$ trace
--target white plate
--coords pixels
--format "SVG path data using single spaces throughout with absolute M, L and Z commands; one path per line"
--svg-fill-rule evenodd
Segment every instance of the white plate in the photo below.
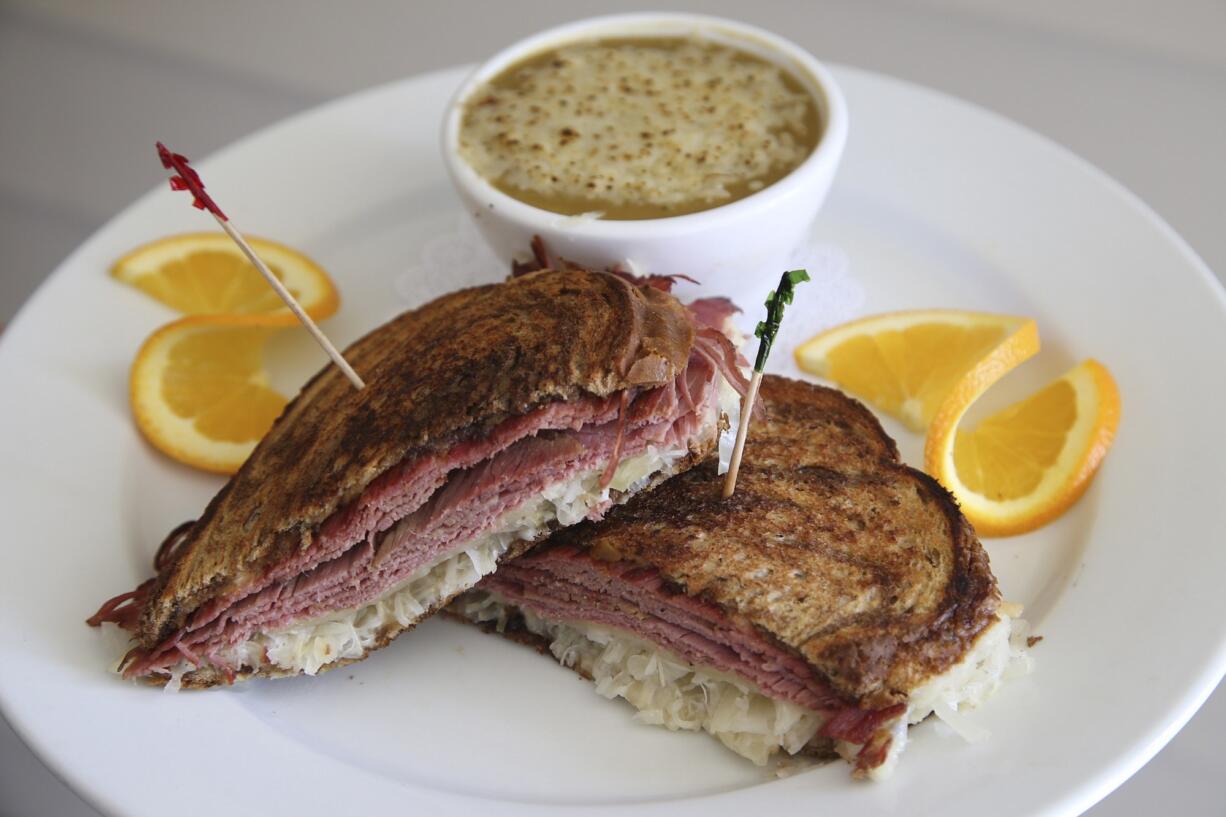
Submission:
M 1117 444 L 1090 493 L 1069 515 L 1035 535 L 986 543 L 1002 587 L 1047 639 L 1035 650 L 1036 672 L 1006 688 L 975 716 L 994 736 L 971 746 L 927 723 L 918 728 L 894 779 L 878 786 L 852 782 L 840 763 L 774 781 L 707 738 L 635 725 L 627 707 L 599 699 L 585 683 L 529 651 L 445 621 L 432 621 L 361 664 L 314 679 L 256 683 L 228 691 L 170 696 L 108 675 L 124 639 L 82 623 L 101 601 L 146 577 L 153 548 L 171 526 L 198 513 L 220 481 L 171 464 L 141 443 L 128 416 L 125 371 L 141 339 L 172 316 L 164 308 L 107 277 L 108 263 L 138 243 L 175 231 L 208 229 L 209 222 L 160 185 L 74 252 L 31 301 L 0 344 L 0 502 L 5 530 L 0 579 L 0 704 L 19 733 L 73 787 L 103 811 L 131 816 L 173 813 L 279 814 L 448 813 L 525 814 L 617 803 L 655 814 L 731 814 L 796 803 L 817 814 L 1075 814 L 1103 796 L 1158 750 L 1202 702 L 1226 667 L 1226 551 L 1220 543 L 1226 496 L 1222 465 L 1226 307 L 1221 288 L 1183 242 L 1135 198 L 1064 150 L 991 114 L 938 94 L 857 70 L 837 71 L 851 106 L 852 131 L 845 163 L 805 259 L 819 274 L 787 319 L 793 334 L 860 312 L 919 306 L 958 306 L 1034 315 L 1044 336 L 1045 351 L 997 390 L 1013 395 L 1089 355 L 1107 362 L 1122 386 L 1123 419 Z M 503 267 L 474 243 L 442 172 L 436 125 L 462 70 L 415 78 L 345 99 L 255 135 L 201 164 L 211 188 L 243 227 L 302 248 L 335 274 L 346 303 L 326 329 L 347 342 L 411 303 L 470 281 L 497 277 Z M 301 336 L 276 351 L 289 388 L 322 360 Z M 919 439 L 891 427 L 914 462 Z M 757 305 L 765 287 L 751 281 L 739 299 Z M 159 176 L 150 146 L 150 179 Z

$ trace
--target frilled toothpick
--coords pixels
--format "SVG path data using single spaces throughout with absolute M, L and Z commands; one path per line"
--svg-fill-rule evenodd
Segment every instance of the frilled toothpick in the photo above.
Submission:
M 157 151 L 163 167 L 176 173 L 170 177 L 170 189 L 177 191 L 189 191 L 193 197 L 193 206 L 202 210 L 207 210 L 273 288 L 291 311 L 302 323 L 328 355 L 357 389 L 365 388 L 364 382 L 276 276 L 271 271 L 206 191 L 204 184 L 185 156 L 171 152 L 163 143 L 157 142 Z
M 771 292 L 766 299 L 767 315 L 766 320 L 758 323 L 754 333 L 760 340 L 752 377 L 742 403 L 738 428 L 733 451 L 723 487 L 722 497 L 726 499 L 734 494 L 748 429 L 769 353 L 780 326 L 785 306 L 793 301 L 795 287 L 798 283 L 810 280 L 806 270 L 793 270 L 782 274 L 777 290 Z

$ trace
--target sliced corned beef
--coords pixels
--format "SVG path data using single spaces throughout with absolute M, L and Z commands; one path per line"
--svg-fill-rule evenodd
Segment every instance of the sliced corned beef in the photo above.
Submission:
M 868 770 L 883 762 L 889 743 L 888 729 L 907 709 L 901 704 L 876 710 L 863 709 L 835 694 L 808 662 L 751 627 L 731 620 L 720 608 L 668 585 L 654 568 L 595 558 L 590 551 L 567 545 L 542 547 L 505 565 L 479 583 L 474 593 L 490 593 L 501 605 L 526 610 L 548 622 L 593 624 L 624 632 L 669 651 L 691 666 L 707 668 L 738 676 L 770 698 L 784 700 L 821 714 L 824 719 L 818 735 L 863 747 L 855 761 L 858 769 Z
M 267 574 L 254 588 L 240 596 L 223 597 L 195 611 L 185 627 L 150 652 L 134 651 L 124 669 L 127 677 L 167 672 L 182 660 L 223 662 L 216 656 L 249 638 L 370 602 L 440 560 L 463 550 L 466 544 L 487 531 L 500 516 L 536 498 L 548 486 L 600 468 L 610 477 L 618 461 L 643 453 L 650 447 L 685 452 L 714 433 L 720 374 L 739 385 L 743 382 L 731 344 L 715 331 L 699 329 L 687 368 L 667 385 L 649 390 L 552 404 L 503 422 L 484 437 L 460 442 L 448 450 L 407 460 L 372 483 L 365 492 L 323 522 L 311 546 Z M 588 518 L 599 518 L 614 499 L 609 497 L 589 508 Z M 127 623 L 113 605 L 103 619 Z M 227 672 L 243 669 L 225 665 Z

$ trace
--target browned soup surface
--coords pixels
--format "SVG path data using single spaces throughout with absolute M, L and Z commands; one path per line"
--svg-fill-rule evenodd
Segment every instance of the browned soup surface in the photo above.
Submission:
M 658 218 L 702 211 L 748 196 L 790 173 L 814 150 L 822 130 L 814 98 L 790 73 L 758 56 L 726 45 L 687 38 L 638 38 L 585 41 L 544 52 L 512 65 L 470 95 L 465 107 L 459 139 L 461 155 L 478 173 L 508 195 L 543 209 L 569 215 L 595 213 L 606 219 Z

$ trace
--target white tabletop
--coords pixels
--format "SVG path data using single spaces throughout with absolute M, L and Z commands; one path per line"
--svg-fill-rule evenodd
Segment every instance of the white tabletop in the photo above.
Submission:
M 117 211 L 162 178 L 148 159 L 153 139 L 160 138 L 200 156 L 259 127 L 338 95 L 396 78 L 479 59 L 515 39 L 560 21 L 656 4 L 571 1 L 409 3 L 381 0 L 359 4 L 274 0 L 253 4 L 134 0 L 87 4 L 65 0 L 10 0 L 0 8 L 0 238 L 6 261 L 0 280 L 0 322 L 6 321 L 62 258 Z M 674 0 L 662 6 L 734 17 L 778 31 L 824 59 L 888 73 L 966 98 L 1056 139 L 1125 183 L 1182 234 L 1222 279 L 1226 270 L 1226 58 L 1226 5 L 1218 0 L 1031 0 L 968 0 L 685 2 Z M 1226 721 L 1226 694 L 1221 688 L 1150 765 L 1089 812 L 1094 817 L 1140 817 L 1176 807 L 1182 816 L 1219 815 L 1226 811 L 1226 762 L 1221 751 Z M 92 817 L 96 813 L 56 780 L 0 720 L 0 817 Z

